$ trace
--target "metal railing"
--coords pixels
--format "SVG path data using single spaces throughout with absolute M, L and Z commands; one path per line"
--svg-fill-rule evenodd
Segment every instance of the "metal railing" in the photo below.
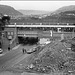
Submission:
M 16 25 L 14 24 L 19 25 L 75 25 L 74 23 L 10 23 L 10 25 Z

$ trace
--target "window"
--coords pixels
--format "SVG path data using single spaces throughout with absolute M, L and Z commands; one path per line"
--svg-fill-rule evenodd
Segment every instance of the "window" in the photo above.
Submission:
M 10 35 L 10 32 L 7 32 L 8 35 Z
M 15 33 L 11 32 L 11 36 L 12 35 Z

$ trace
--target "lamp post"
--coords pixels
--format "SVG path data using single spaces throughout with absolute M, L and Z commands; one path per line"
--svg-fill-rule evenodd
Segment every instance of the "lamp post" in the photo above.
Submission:
M 14 39 L 17 39 L 16 44 L 18 43 L 17 32 L 17 27 L 15 22 L 15 28 Z

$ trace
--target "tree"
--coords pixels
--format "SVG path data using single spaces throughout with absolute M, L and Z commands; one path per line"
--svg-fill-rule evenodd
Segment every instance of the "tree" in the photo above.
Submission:
M 6 24 L 7 26 L 10 22 L 8 21 L 10 21 L 10 17 L 7 15 L 5 15 L 1 17 L 0 22 L 0 48 L 1 46 L 1 42 L 2 32 L 4 29 Z

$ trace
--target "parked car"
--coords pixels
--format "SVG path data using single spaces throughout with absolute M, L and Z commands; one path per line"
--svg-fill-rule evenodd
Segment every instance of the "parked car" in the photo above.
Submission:
M 3 51 L 0 47 L 0 54 L 4 53 L 3 52 Z
M 24 51 L 28 54 L 32 54 L 30 53 L 36 52 L 36 47 L 35 47 L 31 49 L 29 49 L 28 51 Z

